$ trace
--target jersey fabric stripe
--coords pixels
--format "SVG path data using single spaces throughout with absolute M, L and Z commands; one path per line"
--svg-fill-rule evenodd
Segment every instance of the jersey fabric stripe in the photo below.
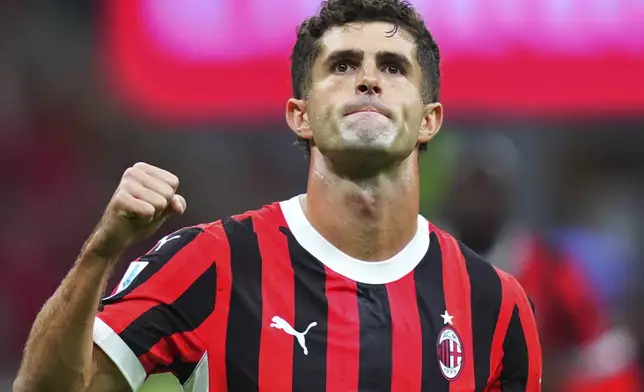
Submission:
M 475 384 L 472 329 L 471 306 L 471 286 L 464 259 L 457 241 L 451 236 L 446 233 L 438 231 L 437 235 L 443 254 L 443 275 L 446 309 L 453 318 L 452 326 L 460 336 L 463 353 L 463 364 L 459 375 L 450 382 L 450 391 L 459 391 L 463 390 L 474 391 Z
M 188 342 L 197 340 L 197 336 L 208 336 L 208 330 L 203 323 L 198 328 L 192 331 L 181 333 L 179 337 L 171 336 L 162 339 L 156 344 L 145 354 L 138 358 L 145 367 L 154 369 L 147 373 L 154 374 L 171 372 L 175 375 L 182 385 L 186 383 L 194 371 L 199 362 L 204 356 L 198 357 L 197 350 L 181 347 L 175 347 L 185 341 Z M 179 352 L 178 356 L 173 354 Z
M 357 285 L 355 281 L 350 280 L 326 267 L 326 295 L 328 303 L 327 363 L 326 392 L 345 391 L 357 391 L 359 383 L 360 333 L 357 294 Z
M 293 390 L 298 391 L 323 392 L 326 390 L 326 370 L 328 301 L 325 294 L 326 288 L 326 274 L 324 266 L 304 249 L 299 244 L 289 229 L 283 228 L 282 231 L 287 237 L 292 266 L 295 276 L 294 284 L 295 300 L 295 322 L 293 326 L 297 332 L 305 332 L 311 323 L 316 323 L 305 336 L 305 343 L 309 355 L 304 354 L 303 348 L 298 344 L 293 344 Z
M 164 340 L 169 344 L 174 345 L 170 352 L 188 358 L 191 352 L 198 352 L 194 356 L 197 361 L 202 357 L 204 345 L 196 335 L 181 335 L 182 332 L 188 332 L 197 328 L 214 310 L 216 291 L 216 267 L 214 263 L 171 304 L 160 304 L 151 308 L 134 321 L 124 330 L 119 334 L 125 343 L 131 348 L 137 357 L 149 352 L 151 348 L 165 337 L 176 335 L 177 339 L 172 341 Z M 148 326 L 154 325 L 155 334 L 150 334 Z
M 525 358 L 528 358 L 528 351 L 525 337 L 521 323 L 518 305 L 514 305 L 512 314 L 503 345 L 503 349 L 505 354 L 503 358 L 503 369 L 501 373 L 501 390 L 505 392 L 510 392 L 527 391 L 527 380 L 529 372 L 528 364 Z
M 180 252 L 184 253 L 189 252 L 193 249 L 199 249 L 192 241 L 204 231 L 201 227 L 187 227 L 179 230 L 173 233 L 168 235 L 160 241 L 144 255 L 133 261 L 138 262 L 148 262 L 148 264 L 133 280 L 125 289 L 102 300 L 101 305 L 103 306 L 118 302 L 138 288 L 143 282 L 147 282 L 152 276 L 154 278 L 149 286 L 156 287 L 153 281 L 161 278 L 155 276 L 158 271 Z M 189 249 L 184 250 L 187 245 L 192 243 Z M 139 293 L 145 295 L 145 293 L 138 289 Z M 174 238 L 165 242 L 164 239 Z M 200 241 L 205 240 L 201 237 Z M 181 257 L 190 257 L 184 255 Z M 177 261 L 172 264 L 178 264 Z
M 227 386 L 229 391 L 255 391 L 259 388 L 257 383 L 259 370 L 259 350 L 261 331 L 261 319 L 256 315 L 261 315 L 262 297 L 262 263 L 256 235 L 253 228 L 252 218 L 244 217 L 239 220 L 232 218 L 226 219 L 223 224 L 229 241 L 231 258 L 232 284 L 226 346 L 227 376 Z
M 216 271 L 211 259 L 203 257 L 205 238 L 200 236 L 203 232 L 203 228 L 193 227 L 180 230 L 171 235 L 171 240 L 162 240 L 147 254 L 138 259 L 148 263 L 124 290 L 101 301 L 102 309 L 97 317 L 107 323 L 140 362 L 147 374 L 162 370 L 171 371 L 181 379 L 194 370 L 190 364 L 204 354 L 206 345 L 203 338 L 194 332 L 212 312 L 214 308 L 216 288 Z M 193 262 L 194 268 L 188 273 L 184 273 L 177 279 L 172 275 L 183 268 L 186 262 L 192 261 L 195 255 L 203 256 Z M 154 347 L 161 344 L 167 352 L 162 352 Z M 162 292 L 154 286 L 162 285 L 168 289 Z M 104 351 L 110 356 L 110 347 L 103 347 Z
M 442 375 L 439 367 L 438 360 L 440 349 L 437 345 L 437 332 L 443 328 L 443 320 L 440 316 L 446 309 L 443 284 L 443 265 L 441 247 L 436 234 L 433 230 L 430 235 L 430 246 L 426 255 L 414 271 L 414 277 L 416 288 L 417 306 L 419 313 L 422 338 L 422 376 L 421 391 L 426 392 L 449 392 L 449 383 Z
M 535 392 L 541 390 L 542 358 L 541 346 L 539 340 L 537 327 L 532 305 L 527 296 L 517 281 L 513 279 L 514 286 L 517 293 L 517 306 L 521 323 L 521 327 L 524 334 L 529 361 L 528 362 L 528 378 L 526 388 L 528 392 Z
M 401 279 L 387 285 L 387 291 L 389 299 L 392 323 L 392 369 L 391 392 L 399 392 L 420 391 L 422 378 L 422 343 L 422 335 L 419 314 L 417 306 L 414 273 L 412 272 Z
M 211 239 L 210 244 L 215 244 L 209 250 L 217 268 L 217 298 L 213 314 L 202 325 L 199 329 L 210 336 L 210 344 L 207 355 L 209 367 L 207 374 L 213 391 L 228 391 L 228 385 L 227 380 L 226 351 L 227 329 L 229 317 L 232 282 L 231 255 L 229 243 L 222 222 L 218 222 L 205 228 L 205 232 Z
M 148 374 L 172 372 L 183 385 L 195 369 L 204 352 L 203 336 L 201 327 L 197 327 L 196 329 L 185 332 L 178 332 L 161 339 L 155 344 L 145 353 L 138 357 Z M 153 318 L 147 322 L 154 322 Z M 215 290 L 214 283 L 211 288 Z
M 149 374 L 160 374 L 169 372 L 175 375 L 179 382 L 183 385 L 187 382 L 189 378 L 193 373 L 198 363 L 199 362 L 186 362 L 177 357 L 167 362 L 167 364 L 160 364 L 155 367 Z
M 286 224 L 279 209 L 272 209 L 269 216 L 253 219 L 253 225 L 257 234 L 262 263 L 262 328 L 260 344 L 259 365 L 259 391 L 292 391 L 293 352 L 294 338 L 284 332 L 271 327 L 272 318 L 276 316 L 281 318 L 291 325 L 295 324 L 294 281 L 294 274 L 290 259 L 287 237 L 276 226 L 285 228 Z
M 101 301 L 101 313 L 99 317 L 109 318 L 108 323 L 115 332 L 119 333 L 144 313 L 159 303 L 172 303 L 211 265 L 211 260 L 204 260 L 200 256 L 202 252 L 203 238 L 197 237 L 203 230 L 196 228 L 179 230 L 176 234 L 186 235 L 185 239 L 179 239 L 168 242 L 158 251 L 145 255 L 138 259 L 148 261 L 148 265 L 140 272 L 126 289 Z M 189 271 L 183 271 L 184 263 L 192 259 L 198 260 L 193 269 Z M 118 313 L 111 317 L 112 309 L 110 305 L 118 303 Z M 166 287 L 169 289 L 160 292 L 157 287 Z M 180 277 L 179 282 L 174 278 Z
M 182 385 L 186 384 L 186 383 L 195 370 L 197 365 L 198 365 L 199 361 L 191 362 L 185 362 L 179 359 L 180 358 L 175 358 L 171 364 L 168 367 L 176 376 L 179 381 Z
M 500 376 L 503 369 L 502 364 L 502 359 L 504 354 L 503 345 L 514 307 L 515 303 L 512 294 L 512 290 L 510 284 L 510 276 L 506 273 L 494 267 L 495 271 L 501 283 L 502 298 L 500 311 L 498 316 L 492 341 L 490 360 L 490 374 L 488 378 L 488 384 L 493 384 Z
M 534 392 L 541 392 L 542 357 L 536 323 L 530 303 L 524 291 L 515 278 L 498 270 L 499 275 L 503 282 L 503 276 L 505 275 L 504 289 L 507 288 L 508 295 L 512 298 L 512 315 L 506 331 L 502 349 L 504 353 L 502 360 L 502 368 L 500 378 L 500 389 L 507 392 L 521 391 Z
M 392 368 L 392 325 L 389 301 L 385 285 L 371 285 L 357 282 L 359 323 L 360 327 L 360 349 L 359 372 L 359 391 L 370 391 L 389 390 L 391 386 Z
M 466 246 L 460 244 L 460 249 L 465 259 L 467 271 L 470 279 L 471 290 L 473 343 L 475 370 L 475 379 L 476 391 L 484 391 L 487 385 L 490 374 L 490 360 L 493 339 L 498 317 L 500 313 L 503 293 L 500 280 L 493 266 L 487 262 Z

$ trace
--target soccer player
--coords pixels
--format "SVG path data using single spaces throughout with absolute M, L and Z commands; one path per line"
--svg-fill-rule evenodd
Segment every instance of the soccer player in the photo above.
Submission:
M 418 154 L 442 126 L 443 110 L 438 100 L 440 79 L 439 50 L 420 17 L 409 4 L 398 0 L 331 0 L 300 26 L 292 55 L 293 98 L 286 105 L 286 121 L 311 154 L 307 194 L 216 222 L 189 227 L 163 237 L 148 253 L 131 263 L 123 279 L 108 297 L 100 299 L 113 266 L 130 243 L 153 234 L 170 214 L 184 212 L 187 203 L 177 192 L 179 181 L 173 174 L 141 162 L 126 171 L 98 226 L 85 244 L 74 267 L 34 322 L 14 391 L 136 391 L 150 374 L 172 372 L 188 391 L 540 391 L 541 353 L 533 315 L 527 295 L 513 277 L 496 269 L 419 214 Z

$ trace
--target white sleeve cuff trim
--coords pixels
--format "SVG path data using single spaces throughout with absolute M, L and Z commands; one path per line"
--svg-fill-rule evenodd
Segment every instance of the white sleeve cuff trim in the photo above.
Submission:
M 93 340 L 95 344 L 101 348 L 120 370 L 134 392 L 138 391 L 146 379 L 146 373 L 144 368 L 134 353 L 120 337 L 102 320 L 98 317 L 95 317 L 93 332 Z

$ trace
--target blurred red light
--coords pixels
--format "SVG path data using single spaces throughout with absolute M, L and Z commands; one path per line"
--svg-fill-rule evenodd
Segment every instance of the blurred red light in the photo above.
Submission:
M 135 110 L 162 120 L 195 121 L 224 118 L 259 122 L 282 115 L 285 103 L 291 93 L 288 56 L 297 23 L 311 8 L 311 0 L 298 0 L 305 5 L 281 10 L 283 28 L 268 36 L 262 31 L 272 26 L 257 25 L 251 12 L 260 1 L 188 0 L 177 3 L 170 1 L 110 0 L 104 2 L 103 53 L 112 84 L 121 98 Z M 644 32 L 644 28 L 633 22 L 641 15 L 644 21 L 644 7 L 616 12 L 606 26 L 622 21 L 621 29 L 606 30 L 603 43 L 598 40 L 590 19 L 583 27 L 571 25 L 567 30 L 573 35 L 556 37 L 561 27 L 530 19 L 531 27 L 542 31 L 497 31 L 490 29 L 503 15 L 481 14 L 491 21 L 478 19 L 471 29 L 481 29 L 487 36 L 477 36 L 475 30 L 453 37 L 449 36 L 448 10 L 443 6 L 434 10 L 427 23 L 432 27 L 432 17 L 436 22 L 436 35 L 444 55 L 442 101 L 451 113 L 483 112 L 495 115 L 567 115 L 644 114 L 644 44 L 632 37 Z M 178 6 L 182 8 L 182 19 L 173 20 Z M 215 29 L 203 15 L 206 11 L 211 13 Z M 621 1 L 625 7 L 638 2 Z M 189 24 L 196 14 L 199 20 Z M 578 0 L 565 0 L 576 5 Z M 459 27 L 451 27 L 457 35 Z

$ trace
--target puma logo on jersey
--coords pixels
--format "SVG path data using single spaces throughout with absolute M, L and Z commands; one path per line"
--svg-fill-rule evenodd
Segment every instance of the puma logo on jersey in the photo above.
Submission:
M 153 250 L 155 252 L 159 251 L 166 243 L 174 239 L 180 238 L 180 235 L 176 235 L 171 237 L 167 236 L 161 239 L 158 244 Z
M 285 332 L 290 335 L 295 336 L 299 344 L 302 348 L 305 355 L 308 355 L 308 350 L 306 346 L 305 337 L 309 330 L 317 325 L 317 322 L 311 322 L 304 332 L 299 332 L 294 329 L 291 325 L 279 316 L 274 316 L 270 325 L 270 327 L 283 330 Z

